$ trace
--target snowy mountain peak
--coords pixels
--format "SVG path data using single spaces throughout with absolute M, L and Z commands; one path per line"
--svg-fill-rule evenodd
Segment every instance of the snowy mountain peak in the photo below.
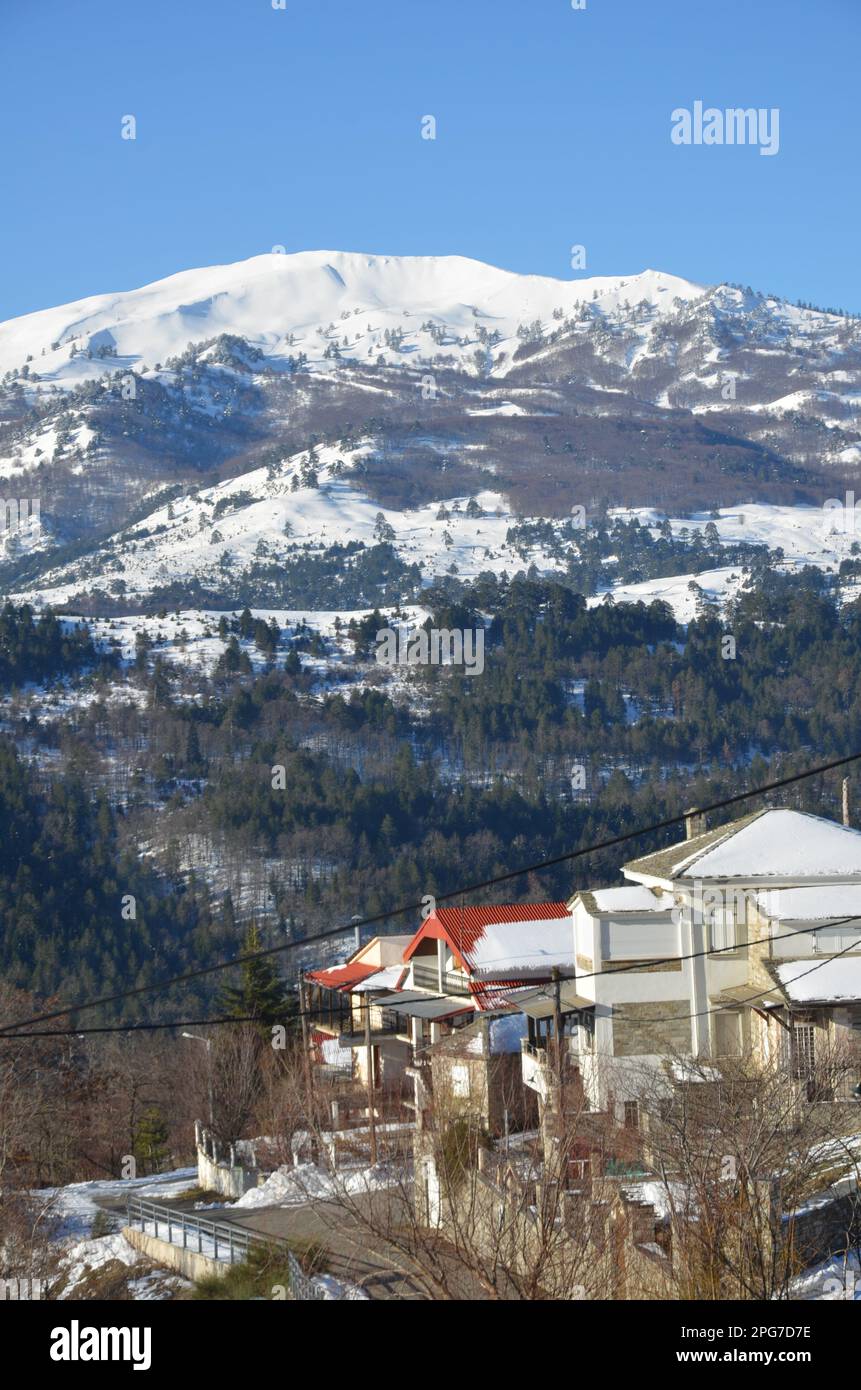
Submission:
M 546 325 L 592 305 L 604 315 L 645 302 L 660 315 L 703 295 L 703 286 L 650 269 L 637 275 L 566 280 L 515 273 L 460 256 L 391 256 L 321 250 L 286 254 L 269 252 L 240 262 L 180 272 L 135 290 L 93 296 L 0 323 L 0 372 L 16 371 L 31 360 L 30 374 L 47 383 L 69 386 L 122 365 L 132 370 L 154 369 L 192 346 L 225 333 L 245 338 L 274 360 L 302 353 L 312 362 L 333 355 L 363 361 L 387 350 L 427 361 L 439 345 L 426 326 L 429 322 L 452 336 L 454 346 L 476 348 L 476 327 L 481 324 L 499 343 L 516 338 L 518 326 L 539 321 Z

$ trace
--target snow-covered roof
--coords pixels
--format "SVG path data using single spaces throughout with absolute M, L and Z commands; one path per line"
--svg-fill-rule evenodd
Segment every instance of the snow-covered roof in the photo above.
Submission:
M 638 884 L 598 889 L 577 894 L 591 915 L 613 915 L 621 913 L 634 913 L 638 914 L 670 911 L 673 905 L 672 896 L 666 893 L 655 892 L 651 888 Z
M 767 890 L 756 895 L 756 907 L 765 916 L 780 921 L 831 921 L 856 917 L 861 928 L 861 883 L 812 885 L 796 888 Z
M 827 958 L 823 961 L 797 960 L 777 964 L 772 967 L 790 1003 L 829 1003 L 861 1001 L 861 956 L 843 956 Z
M 653 1206 L 659 1219 L 665 1219 L 672 1214 L 681 1212 L 690 1214 L 697 1208 L 693 1192 L 682 1183 L 675 1181 L 667 1182 L 649 1179 L 624 1184 L 621 1189 L 622 1193 L 628 1200 Z
M 571 919 L 566 913 L 565 917 L 529 921 L 488 924 L 473 944 L 470 954 L 473 974 L 498 980 L 512 973 L 519 975 L 532 971 L 547 971 L 554 966 L 574 968 L 574 937 Z
M 624 872 L 633 877 L 648 876 L 660 879 L 695 878 L 755 880 L 768 877 L 789 880 L 861 877 L 861 832 L 827 819 L 788 809 L 774 808 L 760 811 L 624 865 Z
M 354 992 L 360 992 L 384 989 L 389 990 L 397 990 L 408 969 L 402 964 L 387 966 L 377 971 L 355 985 Z
M 498 982 L 538 974 L 548 975 L 554 965 L 571 969 L 574 962 L 573 924 L 569 909 L 563 901 L 436 908 L 423 923 L 404 955 L 405 961 L 410 959 L 427 939 L 443 939 L 471 977 Z
M 317 970 L 308 971 L 305 978 L 324 987 L 348 992 L 377 971 L 375 966 L 363 964 L 359 962 L 348 962 Z

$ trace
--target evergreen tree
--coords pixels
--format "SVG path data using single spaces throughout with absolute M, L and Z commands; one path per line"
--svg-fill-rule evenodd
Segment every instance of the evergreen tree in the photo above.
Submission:
M 270 958 L 245 960 L 240 967 L 240 982 L 238 986 L 225 986 L 221 992 L 219 1002 L 221 1011 L 231 1017 L 261 1019 L 260 1032 L 267 1040 L 271 1035 L 271 1023 L 284 1020 L 288 1007 L 288 991 Z M 242 952 L 243 956 L 255 955 L 262 949 L 259 930 L 253 922 L 247 929 Z
M 152 1105 L 143 1113 L 135 1128 L 133 1143 L 133 1153 L 139 1168 L 146 1174 L 157 1173 L 162 1170 L 169 1155 L 168 1142 L 168 1129 L 158 1108 Z

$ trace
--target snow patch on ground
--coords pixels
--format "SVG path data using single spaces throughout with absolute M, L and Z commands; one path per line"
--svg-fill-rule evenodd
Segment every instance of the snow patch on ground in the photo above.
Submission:
M 331 1174 L 312 1163 L 300 1163 L 293 1167 L 282 1166 L 269 1176 L 263 1184 L 246 1192 L 234 1205 L 238 1207 L 290 1206 L 335 1199 L 340 1195 L 355 1196 L 396 1185 L 399 1177 L 381 1165 L 374 1169 L 364 1169 Z
M 60 1296 L 64 1299 L 74 1299 L 78 1288 L 92 1271 L 99 1269 L 112 1262 L 117 1262 L 130 1267 L 140 1260 L 140 1255 L 120 1233 L 83 1241 L 73 1244 L 63 1258 L 61 1272 L 66 1276 L 67 1282 Z
M 160 1175 L 133 1179 L 97 1180 L 68 1185 L 64 1187 L 33 1190 L 32 1197 L 43 1203 L 48 1213 L 59 1219 L 56 1240 L 73 1242 L 89 1238 L 93 1222 L 98 1214 L 104 1210 L 99 1204 L 99 1199 L 114 1199 L 131 1194 L 157 1200 L 178 1196 L 197 1184 L 197 1167 L 188 1167 Z

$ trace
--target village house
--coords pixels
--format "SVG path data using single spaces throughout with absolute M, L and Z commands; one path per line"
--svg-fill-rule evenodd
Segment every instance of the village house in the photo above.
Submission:
M 624 886 L 576 893 L 570 902 L 574 942 L 574 974 L 554 991 L 539 990 L 520 998 L 519 1006 L 534 1019 L 523 1057 L 524 1081 L 540 1093 L 547 1088 L 546 1038 L 536 1034 L 542 1021 L 561 1009 L 567 1028 L 565 1061 L 576 1068 L 594 1110 L 611 1113 L 620 1125 L 639 1126 L 638 1097 L 645 1071 L 662 1068 L 668 1059 L 735 1057 L 752 1050 L 764 1058 L 783 1058 L 789 1072 L 802 1087 L 818 1056 L 840 1049 L 849 1060 L 830 1094 L 820 1093 L 810 1099 L 850 1102 L 858 1093 L 861 1034 L 861 832 L 809 814 L 786 809 L 764 809 L 708 831 L 694 814 L 688 817 L 686 840 L 623 865 Z
M 410 1032 L 402 1017 L 380 1007 L 377 1001 L 399 987 L 407 972 L 401 957 L 413 937 L 405 935 L 376 936 L 358 947 L 344 962 L 332 967 L 306 972 L 303 983 L 303 1006 L 313 1019 L 309 1034 L 314 1060 L 323 1071 L 354 1078 L 367 1084 L 369 1079 L 374 1087 L 395 1087 L 399 1085 L 412 1058 Z
M 511 1013 L 516 992 L 528 984 L 548 983 L 555 973 L 569 975 L 573 967 L 573 942 L 568 905 L 559 902 L 435 909 L 413 935 L 374 937 L 339 965 L 309 972 L 305 977 L 306 1005 L 314 1020 L 311 1037 L 318 1065 L 338 1068 L 367 1085 L 369 1068 L 374 1087 L 400 1087 L 407 1076 L 413 1084 L 412 1105 L 421 1114 L 432 1091 L 431 1052 L 443 1041 L 484 1014 Z M 492 1084 L 487 1105 L 497 1105 Z M 531 1108 L 528 1099 L 514 1109 Z
M 479 1132 L 499 1138 L 535 1127 L 538 1121 L 537 1097 L 522 1082 L 520 1058 L 525 1019 L 519 1012 L 478 1016 L 471 1024 L 454 1032 L 430 1049 L 429 1060 L 435 1109 L 448 1120 L 459 1118 L 468 1120 Z

